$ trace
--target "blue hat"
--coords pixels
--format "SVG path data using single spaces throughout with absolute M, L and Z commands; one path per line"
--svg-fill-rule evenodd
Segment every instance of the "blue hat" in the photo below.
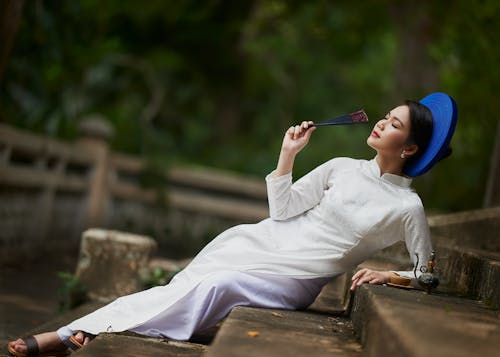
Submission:
M 457 118 L 457 107 L 456 103 L 452 97 L 442 92 L 438 92 L 428 95 L 419 102 L 426 106 L 431 111 L 433 118 L 433 129 L 431 138 L 427 148 L 421 156 L 414 162 L 404 168 L 404 174 L 411 177 L 415 177 L 421 175 L 426 172 L 446 154 L 456 126 Z

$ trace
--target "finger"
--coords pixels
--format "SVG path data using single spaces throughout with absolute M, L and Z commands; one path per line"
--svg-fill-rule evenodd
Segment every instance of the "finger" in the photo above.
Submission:
M 293 138 L 296 139 L 297 139 L 300 133 L 300 126 L 298 125 L 294 127 L 294 134 Z
M 368 270 L 367 268 L 364 268 L 360 270 L 353 275 L 352 280 L 356 280 L 363 276 Z
M 359 286 L 365 283 L 370 281 L 372 278 L 368 276 L 363 276 L 365 277 L 360 278 L 358 282 L 357 283 L 358 287 Z
M 310 127 L 310 129 L 309 127 L 305 133 L 305 137 L 307 140 L 307 142 L 310 138 L 313 131 L 316 130 L 316 127 Z
M 355 290 L 357 286 L 357 284 L 356 286 L 357 280 L 353 281 L 351 286 L 350 289 L 351 290 Z
M 301 126 L 303 129 L 307 129 L 309 125 L 307 121 L 303 121 L 301 124 Z

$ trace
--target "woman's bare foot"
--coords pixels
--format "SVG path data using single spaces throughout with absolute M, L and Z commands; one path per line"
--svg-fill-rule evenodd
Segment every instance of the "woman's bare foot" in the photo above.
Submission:
M 38 344 L 40 354 L 48 352 L 56 352 L 63 351 L 67 350 L 67 346 L 62 342 L 56 332 L 48 332 L 40 334 L 34 336 Z M 9 346 L 16 351 L 22 353 L 27 353 L 28 350 L 26 344 L 21 338 L 20 338 L 14 341 L 9 342 Z

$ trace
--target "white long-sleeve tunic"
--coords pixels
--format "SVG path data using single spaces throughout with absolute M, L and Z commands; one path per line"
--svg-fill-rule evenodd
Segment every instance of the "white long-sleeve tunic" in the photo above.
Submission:
M 203 248 L 188 266 L 174 277 L 170 284 L 120 298 L 100 309 L 68 325 L 71 330 L 82 330 L 96 334 L 100 332 L 131 330 L 160 315 L 175 304 L 179 303 L 205 279 L 218 272 L 235 271 L 291 279 L 315 279 L 323 277 L 332 277 L 356 266 L 377 251 L 401 240 L 405 241 L 412 260 L 416 251 L 420 257 L 428 257 L 431 251 L 430 235 L 422 203 L 418 196 L 410 187 L 411 179 L 391 174 L 381 174 L 375 158 L 369 161 L 344 158 L 335 158 L 316 168 L 293 184 L 291 174 L 275 177 L 271 174 L 266 177 L 270 212 L 270 217 L 256 224 L 240 225 L 226 230 Z M 411 276 L 411 272 L 397 272 L 401 275 Z

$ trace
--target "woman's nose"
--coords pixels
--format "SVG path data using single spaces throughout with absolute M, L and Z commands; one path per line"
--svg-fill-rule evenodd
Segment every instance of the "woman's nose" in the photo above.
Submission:
M 379 129 L 383 129 L 385 124 L 384 122 L 386 121 L 383 120 L 379 120 L 377 124 L 377 126 Z

